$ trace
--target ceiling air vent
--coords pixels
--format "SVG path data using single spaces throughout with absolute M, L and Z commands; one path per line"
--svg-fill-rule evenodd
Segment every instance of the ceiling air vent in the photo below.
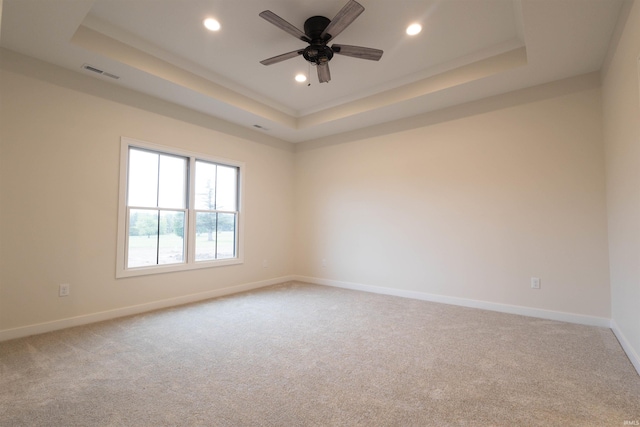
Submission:
M 115 79 L 119 79 L 120 77 L 116 75 L 109 73 L 97 68 L 92 66 L 88 64 L 83 64 L 82 68 L 88 71 L 95 72 L 93 73 L 99 74 Z

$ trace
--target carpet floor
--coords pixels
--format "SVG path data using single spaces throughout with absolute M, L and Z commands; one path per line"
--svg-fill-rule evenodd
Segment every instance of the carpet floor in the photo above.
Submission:
M 634 425 L 640 420 L 640 379 L 610 329 L 572 324 L 355 291 L 292 282 L 207 301 L 0 343 L 0 426 L 462 426 L 611 426 Z

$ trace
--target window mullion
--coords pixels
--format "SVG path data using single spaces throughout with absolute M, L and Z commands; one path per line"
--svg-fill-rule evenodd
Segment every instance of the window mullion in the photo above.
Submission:
M 156 241 L 157 239 L 156 246 L 156 265 L 160 265 L 160 256 L 159 258 L 160 250 L 160 238 L 161 218 L 161 212 L 158 208 L 157 213 L 157 234 Z
M 215 221 L 216 226 L 215 229 L 215 241 L 214 258 L 217 259 L 218 259 L 218 236 L 219 238 L 218 231 L 218 212 L 216 212 L 215 215 L 216 223 Z M 217 181 L 217 176 L 216 179 Z
M 188 192 L 189 196 L 187 208 L 188 208 L 188 232 L 186 233 L 187 245 L 187 263 L 195 263 L 196 226 L 195 209 L 195 189 L 196 185 L 195 178 L 195 157 L 189 157 L 189 169 Z
M 156 265 L 160 265 L 160 260 L 159 256 L 160 252 L 160 209 L 157 212 L 157 234 L 156 241 L 157 239 L 156 246 Z M 160 178 L 161 170 L 160 172 L 161 162 L 161 156 L 162 155 L 158 154 L 157 174 L 156 197 L 156 207 L 160 208 L 159 204 L 160 188 Z

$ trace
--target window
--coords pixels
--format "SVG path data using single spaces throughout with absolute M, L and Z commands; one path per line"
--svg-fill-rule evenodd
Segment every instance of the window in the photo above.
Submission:
M 128 139 L 122 137 L 117 277 L 122 277 L 241 263 L 240 227 L 240 189 L 242 164 Z

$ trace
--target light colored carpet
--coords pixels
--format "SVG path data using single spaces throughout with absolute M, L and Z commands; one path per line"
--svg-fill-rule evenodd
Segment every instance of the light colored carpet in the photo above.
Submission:
M 289 283 L 194 304 L 0 343 L 0 426 L 447 426 L 617 426 L 640 420 L 640 379 L 610 330 L 401 298 L 298 283 Z

